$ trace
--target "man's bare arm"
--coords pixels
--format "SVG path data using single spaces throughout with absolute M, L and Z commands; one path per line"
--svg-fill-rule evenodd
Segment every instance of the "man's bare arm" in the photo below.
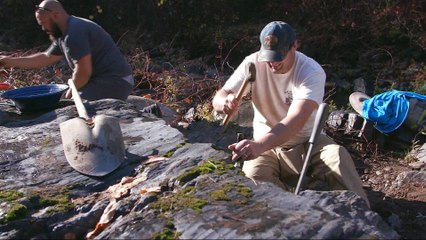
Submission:
M 42 53 L 38 53 L 27 56 L 20 57 L 0 56 L 0 67 L 16 67 L 25 69 L 38 68 L 39 68 L 51 65 L 59 61 L 63 58 L 63 56 L 57 55 L 50 55 L 44 52 L 40 52 Z
M 74 70 L 72 77 L 77 89 L 80 89 L 86 85 L 90 79 L 90 78 L 92 74 L 92 59 L 91 54 L 89 54 L 79 59 Z
M 74 71 L 72 77 L 72 79 L 77 89 L 78 90 L 85 86 L 88 82 L 89 81 L 92 74 L 92 61 L 91 54 L 88 54 L 76 62 Z M 67 98 L 72 98 L 72 93 L 70 88 L 65 94 L 64 97 Z
M 303 127 L 312 113 L 318 106 L 317 102 L 310 100 L 295 100 L 290 107 L 287 116 L 277 124 L 268 132 L 256 140 L 245 140 L 229 145 L 228 147 L 233 153 L 232 159 L 235 160 L 241 157 L 246 160 L 257 158 L 261 154 L 266 151 L 283 144 L 299 132 Z
M 287 116 L 283 119 L 277 124 L 267 133 L 259 139 L 255 140 L 261 144 L 264 151 L 271 149 L 282 144 L 286 142 L 300 131 L 303 127 L 313 112 L 318 106 L 317 102 L 310 100 L 295 100 L 290 107 Z

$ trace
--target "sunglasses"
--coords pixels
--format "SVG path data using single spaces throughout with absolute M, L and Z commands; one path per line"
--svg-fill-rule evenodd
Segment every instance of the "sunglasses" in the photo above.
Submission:
M 52 12 L 52 10 L 48 8 L 37 5 L 35 5 L 35 11 L 42 10 L 50 12 Z

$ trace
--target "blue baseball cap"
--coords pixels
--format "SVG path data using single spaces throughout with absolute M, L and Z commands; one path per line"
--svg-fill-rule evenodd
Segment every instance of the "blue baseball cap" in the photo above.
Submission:
M 261 32 L 260 37 L 261 48 L 260 48 L 258 60 L 261 61 L 274 62 L 278 62 L 283 60 L 286 56 L 290 48 L 296 39 L 296 35 L 294 29 L 288 24 L 284 22 L 280 21 L 273 21 L 266 25 Z

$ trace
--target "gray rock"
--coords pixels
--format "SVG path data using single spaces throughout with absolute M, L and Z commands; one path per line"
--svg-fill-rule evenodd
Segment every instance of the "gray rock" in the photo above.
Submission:
M 398 188 L 400 187 L 404 187 L 405 184 L 416 182 L 422 183 L 426 182 L 426 171 L 409 171 L 407 172 L 403 172 L 399 174 L 393 184 L 393 186 Z
M 154 238 L 161 235 L 176 238 L 221 238 L 225 239 L 246 238 L 367 238 L 390 239 L 400 237 L 376 213 L 369 210 L 363 200 L 353 193 L 346 191 L 302 191 L 301 195 L 297 196 L 268 183 L 255 183 L 243 176 L 242 172 L 231 164 L 227 144 L 235 142 L 236 132 L 251 130 L 233 126 L 226 131 L 216 123 L 194 122 L 186 129 L 173 128 L 163 119 L 139 111 L 143 106 L 142 99 L 132 98 L 131 103 L 109 99 L 91 102 L 86 106 L 90 115 L 105 114 L 119 118 L 126 149 L 126 159 L 118 169 L 104 177 L 92 177 L 80 174 L 69 166 L 63 151 L 59 129 L 59 123 L 78 116 L 74 106 L 64 106 L 53 111 L 14 118 L 0 126 L 0 191 L 6 194 L 6 190 L 18 193 L 15 199 L 0 199 L 0 205 L 6 214 L 0 215 L 0 239 L 35 238 L 55 239 L 60 238 L 85 238 L 89 232 L 92 238 L 105 239 L 139 239 Z M 12 219 L 6 217 L 15 203 L 24 203 L 26 211 Z
M 425 163 L 426 163 L 426 143 L 424 143 L 421 147 L 417 149 L 413 149 L 410 153 L 411 155 L 419 161 Z

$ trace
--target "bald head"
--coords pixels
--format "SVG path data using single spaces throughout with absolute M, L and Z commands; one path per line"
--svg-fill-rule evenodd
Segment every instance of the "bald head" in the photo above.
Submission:
M 65 10 L 60 2 L 56 0 L 44 0 L 39 4 L 37 10 L 36 8 L 35 16 L 38 23 L 42 28 L 42 30 L 49 34 L 51 37 L 56 38 L 60 37 L 65 31 L 67 27 L 67 20 L 69 16 Z
M 59 1 L 55 0 L 43 0 L 39 5 L 41 11 L 55 12 L 60 13 L 64 13 L 66 12 L 62 5 Z

